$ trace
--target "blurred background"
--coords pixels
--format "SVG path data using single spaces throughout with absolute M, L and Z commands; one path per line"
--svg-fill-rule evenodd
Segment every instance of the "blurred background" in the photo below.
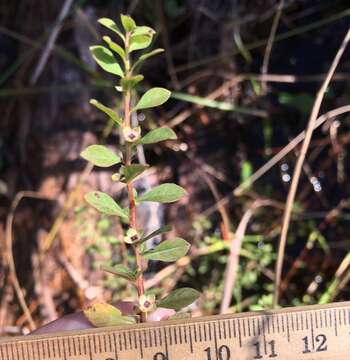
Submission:
M 110 171 L 91 168 L 78 154 L 91 143 L 118 144 L 118 133 L 102 114 L 88 104 L 89 98 L 96 98 L 109 106 L 120 107 L 120 98 L 113 88 L 115 81 L 97 68 L 89 53 L 89 46 L 101 43 L 101 36 L 108 33 L 97 22 L 98 18 L 107 16 L 118 22 L 120 13 L 130 13 L 139 25 L 149 25 L 158 31 L 153 46 L 165 48 L 165 53 L 151 59 L 141 68 L 146 80 L 141 91 L 154 86 L 164 86 L 174 91 L 171 100 L 159 109 L 138 114 L 142 126 L 149 129 L 161 125 L 172 127 L 178 135 L 178 140 L 143 149 L 138 155 L 152 165 L 148 172 L 136 182 L 138 190 L 142 191 L 165 181 L 175 181 L 186 189 L 190 195 L 180 202 L 165 207 L 151 203 L 142 207 L 139 213 L 145 228 L 151 230 L 167 223 L 175 225 L 172 233 L 191 241 L 192 249 L 187 257 L 170 266 L 151 264 L 145 287 L 156 285 L 165 293 L 179 286 L 191 286 L 202 292 L 204 296 L 191 308 L 195 315 L 211 315 L 219 312 L 224 289 L 224 274 L 232 241 L 241 241 L 229 311 L 236 312 L 271 308 L 275 262 L 285 201 L 300 148 L 294 138 L 305 129 L 316 93 L 349 26 L 350 1 L 343 0 L 224 0 L 0 0 L 0 327 L 2 335 L 22 334 L 64 314 L 78 310 L 93 301 L 111 301 L 130 298 L 133 293 L 124 281 L 101 272 L 98 267 L 130 260 L 130 255 L 121 242 L 122 226 L 117 219 L 102 217 L 84 203 L 83 194 L 92 188 L 106 191 L 123 202 L 126 196 L 121 186 L 112 182 Z M 280 304 L 284 306 L 321 303 L 349 299 L 350 263 L 350 203 L 349 168 L 350 116 L 344 114 L 324 121 L 315 132 L 303 168 L 289 232 L 282 281 Z M 327 91 L 321 110 L 321 114 L 349 103 L 350 54 L 347 50 Z M 253 174 L 271 159 L 269 165 L 252 178 Z M 292 144 L 287 152 L 280 153 L 287 144 Z

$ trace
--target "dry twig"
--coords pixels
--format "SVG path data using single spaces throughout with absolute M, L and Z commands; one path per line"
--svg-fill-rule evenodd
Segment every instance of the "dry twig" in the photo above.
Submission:
M 224 280 L 224 287 L 221 305 L 220 309 L 220 313 L 226 313 L 229 308 L 231 301 L 232 297 L 232 293 L 235 283 L 239 262 L 239 256 L 243 241 L 249 221 L 252 217 L 257 209 L 263 206 L 271 206 L 272 202 L 268 200 L 256 200 L 249 208 L 244 214 L 238 226 L 233 239 L 231 243 L 229 256 L 225 271 Z
M 13 223 L 15 211 L 20 201 L 24 198 L 32 198 L 48 200 L 55 200 L 42 195 L 35 192 L 29 191 L 22 191 L 17 193 L 12 203 L 7 217 L 6 224 L 6 255 L 7 265 L 9 269 L 10 277 L 12 281 L 19 303 L 25 315 L 31 330 L 35 330 L 35 324 L 33 320 L 29 309 L 26 303 L 24 294 L 20 286 L 16 271 L 14 259 L 12 245 L 13 247 L 13 238 L 12 233 Z
M 253 184 L 281 160 L 301 142 L 305 137 L 305 131 L 303 131 L 293 139 L 281 150 L 248 178 L 231 192 L 231 193 L 225 196 L 218 202 L 203 212 L 202 215 L 207 216 L 211 214 L 222 204 L 227 204 L 232 196 L 240 196 L 244 193 L 248 186 Z M 330 111 L 324 114 L 318 118 L 314 125 L 314 129 L 318 128 L 326 121 L 337 116 L 350 112 L 350 105 L 346 105 Z
M 304 160 L 309 146 L 316 123 L 322 101 L 325 93 L 340 60 L 350 39 L 350 29 L 349 29 L 334 59 L 326 77 L 320 89 L 317 94 L 315 101 L 309 120 L 305 134 L 305 138 L 295 167 L 293 177 L 287 199 L 284 215 L 280 240 L 275 271 L 274 296 L 273 305 L 275 308 L 278 304 L 281 279 L 286 242 L 293 204 L 294 202 L 297 189 Z
M 282 13 L 282 12 L 284 5 L 284 0 L 280 0 L 276 12 L 271 29 L 264 55 L 262 69 L 261 71 L 263 76 L 267 74 L 273 44 L 276 34 L 278 26 Z M 265 80 L 262 80 L 261 87 L 262 85 L 262 93 L 265 94 L 267 89 L 266 82 Z
M 31 75 L 30 84 L 33 85 L 36 83 L 42 72 L 52 51 L 63 22 L 67 15 L 74 1 L 75 0 L 66 0 L 64 3 L 56 22 L 52 30 L 47 43 L 45 47 L 42 52 L 42 54 L 32 76 Z

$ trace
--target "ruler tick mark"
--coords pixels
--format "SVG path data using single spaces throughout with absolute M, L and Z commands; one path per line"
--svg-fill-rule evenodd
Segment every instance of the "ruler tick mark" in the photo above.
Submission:
M 114 333 L 112 334 L 113 338 L 113 344 L 114 352 L 116 360 L 118 359 L 118 355 L 117 344 L 116 334 Z
M 195 330 L 195 326 L 190 326 L 189 331 L 189 338 L 190 350 L 192 354 L 193 352 L 193 345 L 192 334 L 192 330 L 196 331 Z
M 242 347 L 242 343 L 241 328 L 240 321 L 238 318 L 238 331 L 239 343 L 240 347 Z

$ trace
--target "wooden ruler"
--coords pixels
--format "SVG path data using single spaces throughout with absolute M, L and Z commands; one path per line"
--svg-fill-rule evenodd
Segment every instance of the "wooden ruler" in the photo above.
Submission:
M 137 359 L 166 360 L 198 359 L 205 360 L 233 360 L 280 359 L 286 360 L 311 359 L 327 359 L 350 360 L 350 302 L 329 304 L 325 306 L 309 306 L 262 312 L 208 317 L 119 327 L 62 332 L 53 334 L 0 339 L 0 360 L 131 360 Z

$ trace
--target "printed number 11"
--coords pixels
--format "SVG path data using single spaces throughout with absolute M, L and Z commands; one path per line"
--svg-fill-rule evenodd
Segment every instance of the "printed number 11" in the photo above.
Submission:
M 267 357 L 272 358 L 277 357 L 276 351 L 275 348 L 275 342 L 273 339 L 266 344 L 270 346 L 270 353 Z M 257 342 L 252 345 L 255 347 L 255 351 L 256 355 L 255 355 L 254 359 L 262 359 L 263 357 L 261 354 L 261 343 L 259 342 Z

